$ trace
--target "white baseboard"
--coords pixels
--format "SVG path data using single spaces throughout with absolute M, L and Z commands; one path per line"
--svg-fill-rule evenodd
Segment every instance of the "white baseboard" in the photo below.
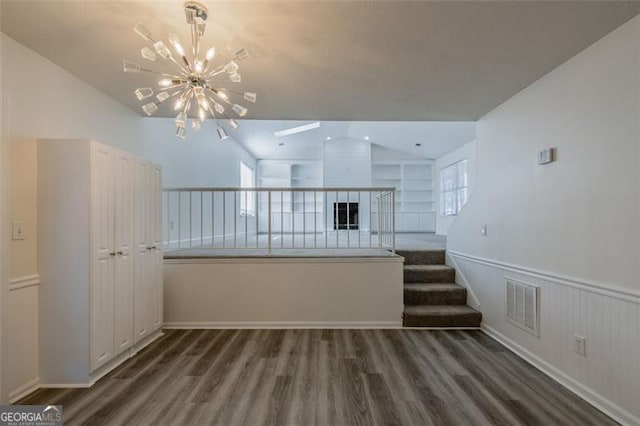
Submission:
M 529 363 L 551 378 L 592 405 L 618 422 L 624 425 L 640 425 L 640 417 L 637 417 L 600 395 L 531 352 L 500 333 L 486 324 L 481 324 L 482 331 L 508 348 Z
M 340 322 L 317 322 L 313 321 L 309 322 L 304 321 L 300 322 L 290 322 L 286 321 L 274 322 L 245 322 L 167 322 L 163 325 L 165 329 L 398 329 L 402 328 L 402 321 L 374 321 L 370 322 L 366 321 Z
M 87 388 L 91 387 L 94 383 L 42 383 L 37 386 L 37 388 Z
M 36 377 L 15 389 L 9 393 L 9 403 L 12 404 L 28 395 L 33 392 L 39 388 L 39 379 L 40 378 Z

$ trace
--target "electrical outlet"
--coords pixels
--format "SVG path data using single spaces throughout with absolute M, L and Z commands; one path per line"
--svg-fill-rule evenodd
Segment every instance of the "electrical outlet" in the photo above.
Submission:
M 481 236 L 487 236 L 487 225 L 485 224 L 484 223 L 481 227 Z
M 574 352 L 575 352 L 580 355 L 586 357 L 586 341 L 585 337 L 577 335 L 574 335 Z

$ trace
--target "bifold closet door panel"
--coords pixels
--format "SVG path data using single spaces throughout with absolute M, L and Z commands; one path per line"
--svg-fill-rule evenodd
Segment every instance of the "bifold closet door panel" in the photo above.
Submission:
M 95 370 L 113 357 L 114 351 L 114 295 L 113 288 L 114 278 L 113 267 L 115 254 L 114 245 L 114 152 L 111 148 L 98 144 L 92 144 L 91 155 L 91 230 L 90 235 L 91 247 L 90 284 L 90 351 L 91 369 Z
M 134 341 L 138 342 L 149 334 L 151 329 L 151 310 L 149 304 L 150 281 L 149 277 L 150 269 L 151 247 L 150 234 L 148 228 L 150 210 L 149 184 L 150 164 L 136 158 L 134 170 L 134 218 L 135 252 L 134 269 L 135 273 L 134 284 Z
M 134 272 L 133 259 L 135 251 L 133 246 L 134 234 L 134 181 L 133 177 L 134 167 L 134 161 L 132 156 L 123 152 L 116 152 L 115 159 L 115 174 L 114 178 L 115 192 L 115 236 L 114 234 L 116 256 L 114 258 L 114 300 L 115 322 L 114 326 L 115 340 L 115 355 L 130 347 L 133 343 L 134 327 Z
M 163 262 L 162 245 L 162 176 L 161 167 L 156 165 L 151 165 L 149 171 L 149 179 L 150 216 L 149 227 L 150 239 L 152 247 L 150 264 L 152 264 L 150 268 L 150 298 L 152 299 L 151 308 L 151 326 L 153 330 L 157 330 L 162 326 L 163 318 L 163 285 L 162 266 Z

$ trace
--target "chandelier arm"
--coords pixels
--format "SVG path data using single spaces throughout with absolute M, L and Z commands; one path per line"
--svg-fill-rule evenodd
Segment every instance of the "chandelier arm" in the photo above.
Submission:
M 206 88 L 210 91 L 220 99 L 229 105 L 234 105 L 224 96 L 220 95 L 220 93 L 218 89 L 215 89 L 211 87 L 207 86 Z
M 141 71 L 162 76 L 167 77 L 174 79 L 182 79 L 183 77 L 184 76 L 173 75 L 175 74 L 170 74 L 153 70 L 142 68 L 140 68 L 140 72 Z

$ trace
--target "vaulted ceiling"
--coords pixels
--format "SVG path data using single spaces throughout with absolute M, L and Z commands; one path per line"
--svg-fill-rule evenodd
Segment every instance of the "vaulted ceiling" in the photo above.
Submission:
M 220 48 L 226 41 L 234 48 L 247 47 L 251 57 L 240 64 L 243 81 L 238 87 L 258 93 L 258 103 L 251 108 L 247 118 L 289 120 L 385 120 L 394 121 L 475 120 L 580 51 L 640 12 L 640 3 L 629 1 L 505 1 L 499 2 L 417 1 L 232 1 L 226 2 L 204 1 L 210 13 L 205 41 Z M 138 21 L 143 21 L 156 37 L 166 39 L 168 32 L 176 32 L 185 41 L 189 39 L 181 1 L 18 1 L 2 0 L 1 5 L 2 31 L 118 101 L 141 113 L 140 104 L 133 95 L 134 88 L 150 86 L 155 80 L 148 75 L 125 74 L 121 70 L 122 58 L 143 62 L 138 52 L 146 43 L 131 30 Z M 168 108 L 159 110 L 160 115 L 171 116 L 175 113 Z

